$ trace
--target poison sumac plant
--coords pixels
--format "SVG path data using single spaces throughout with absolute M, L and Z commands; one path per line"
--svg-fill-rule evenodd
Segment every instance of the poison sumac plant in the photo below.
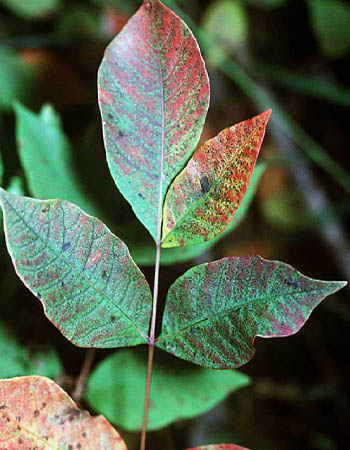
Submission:
M 185 24 L 159 1 L 150 0 L 145 2 L 107 49 L 99 71 L 98 89 L 107 159 L 112 176 L 120 191 L 130 203 L 136 215 L 155 240 L 156 256 L 153 298 L 147 281 L 131 257 L 125 244 L 100 221 L 66 200 L 38 200 L 20 196 L 1 190 L 1 196 L 7 245 L 17 273 L 24 283 L 41 301 L 46 315 L 73 344 L 84 347 L 110 348 L 148 344 L 149 352 L 141 449 L 145 448 L 154 346 L 206 368 L 226 369 L 239 367 L 253 358 L 255 337 L 280 337 L 292 335 L 301 328 L 315 307 L 327 296 L 345 286 L 345 282 L 312 280 L 284 263 L 264 260 L 258 256 L 230 257 L 191 268 L 169 288 L 160 336 L 155 336 L 161 249 L 202 243 L 214 238 L 228 227 L 246 192 L 254 169 L 270 115 L 270 110 L 222 131 L 195 151 L 204 124 L 209 102 L 209 83 L 205 66 L 195 39 Z M 76 429 L 82 430 L 96 448 L 125 448 L 119 437 L 102 422 L 104 437 L 98 436 L 97 422 L 79 411 L 59 388 L 46 379 L 30 377 L 1 382 L 0 439 L 30 441 L 34 434 L 39 441 L 47 440 L 60 448 L 70 448 L 66 438 L 71 432 L 74 442 Z M 22 409 L 24 417 L 41 417 L 29 431 L 17 418 L 17 402 L 30 407 Z M 213 449 L 239 449 L 233 445 L 203 447 Z M 103 439 L 109 439 L 107 446 L 99 446 Z M 164 381 L 164 374 L 159 370 L 158 379 Z M 201 378 L 208 380 L 208 374 L 203 372 Z

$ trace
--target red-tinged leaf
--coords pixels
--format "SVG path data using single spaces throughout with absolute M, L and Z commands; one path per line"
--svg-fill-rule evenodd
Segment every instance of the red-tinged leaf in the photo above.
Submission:
M 97 347 L 104 348 L 136 345 L 147 342 L 147 338 L 152 300 L 150 290 L 145 278 L 133 261 L 125 244 L 118 238 L 99 220 L 84 213 L 80 208 L 66 201 L 54 200 L 42 201 L 10 194 L 0 189 L 0 199 L 4 213 L 4 224 L 7 246 L 17 273 L 23 282 L 41 301 L 47 316 L 73 344 L 84 347 Z
M 197 150 L 186 166 L 176 178 L 169 188 L 164 204 L 163 221 L 162 247 L 172 247 L 197 244 L 212 239 L 223 231 L 227 227 L 240 204 L 249 184 L 258 156 L 265 132 L 266 126 L 272 111 L 268 110 L 253 118 L 221 131 L 216 137 L 208 141 Z
M 71 398 L 57 385 L 47 378 L 36 376 L 29 376 L 4 380 L 0 380 L 0 448 L 8 450 L 31 449 L 41 450 L 52 449 L 83 449 L 92 448 L 96 450 L 127 450 L 126 445 L 118 433 L 103 416 L 93 417 L 86 411 L 79 410 Z
M 229 257 L 210 263 L 197 266 L 189 270 L 172 285 L 169 291 L 165 308 L 161 335 L 157 340 L 157 346 L 179 357 L 205 367 L 224 369 L 229 368 L 236 368 L 248 362 L 254 355 L 254 341 L 256 336 L 268 338 L 275 337 L 285 337 L 296 333 L 305 323 L 313 310 L 324 298 L 345 286 L 348 282 L 314 280 L 303 275 L 287 264 L 276 261 L 268 261 L 258 256 Z
M 157 0 L 147 0 L 108 47 L 99 70 L 99 101 L 103 122 L 104 139 L 109 167 L 115 182 L 122 193 L 131 204 L 137 216 L 156 240 L 158 223 L 160 222 L 163 202 L 167 189 L 174 178 L 183 167 L 194 150 L 201 134 L 209 102 L 209 81 L 197 42 L 188 28 L 177 16 Z
M 217 444 L 215 445 L 204 446 L 192 448 L 186 450 L 250 450 L 234 444 Z

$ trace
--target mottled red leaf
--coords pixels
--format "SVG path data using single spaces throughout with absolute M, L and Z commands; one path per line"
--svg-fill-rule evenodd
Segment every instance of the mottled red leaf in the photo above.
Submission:
M 225 369 L 238 367 L 248 362 L 254 355 L 255 350 L 253 346 L 256 336 L 268 338 L 289 336 L 297 332 L 306 322 L 314 308 L 326 297 L 344 287 L 348 283 L 341 281 L 321 281 L 306 277 L 289 265 L 278 261 L 268 261 L 258 256 L 229 257 L 210 263 L 197 266 L 189 270 L 172 285 L 168 293 L 162 325 L 162 331 L 156 345 L 178 357 L 206 367 Z
M 93 417 L 86 411 L 79 410 L 71 398 L 57 385 L 47 378 L 36 376 L 29 376 L 4 380 L 0 380 L 0 448 L 8 450 L 32 449 L 41 450 L 55 449 L 60 450 L 86 449 L 103 450 L 127 450 L 126 445 L 118 433 L 103 416 Z
M 163 218 L 162 247 L 172 247 L 196 244 L 212 239 L 220 233 L 227 227 L 240 204 L 249 184 L 258 156 L 264 136 L 267 123 L 271 114 L 271 109 L 257 116 L 222 131 L 214 138 L 208 141 L 198 149 L 185 167 L 170 186 L 165 200 Z
M 125 244 L 111 232 L 100 220 L 88 215 L 76 206 L 66 201 L 54 200 L 43 201 L 14 195 L 0 189 L 0 202 L 3 208 L 6 239 L 7 246 L 17 273 L 26 286 L 37 296 L 43 305 L 47 316 L 73 344 L 84 347 L 110 347 L 129 346 L 146 343 L 149 325 L 152 300 L 149 285 L 131 257 Z
M 109 167 L 115 182 L 122 193 L 131 204 L 137 216 L 156 240 L 157 234 L 157 225 L 160 221 L 164 197 L 168 187 L 193 152 L 201 134 L 209 102 L 209 81 L 197 42 L 188 28 L 176 15 L 157 0 L 147 0 L 107 48 L 98 76 L 99 101 L 103 122 L 104 139 Z

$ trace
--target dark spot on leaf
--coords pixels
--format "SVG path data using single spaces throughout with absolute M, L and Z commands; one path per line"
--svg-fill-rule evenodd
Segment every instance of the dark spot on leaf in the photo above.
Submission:
M 22 444 L 23 442 L 23 441 L 20 437 L 18 440 L 18 444 Z
M 108 271 L 104 270 L 102 272 L 102 278 L 106 278 L 107 276 L 107 272 Z
M 38 292 L 37 295 L 38 298 L 40 299 L 42 297 L 40 292 Z
M 5 404 L 1 405 L 0 406 L 0 410 L 5 409 L 6 408 Z
M 294 281 L 289 279 L 285 279 L 285 284 L 288 286 L 297 287 L 299 286 L 299 282 L 298 281 Z
M 10 418 L 8 416 L 7 418 L 7 422 L 10 422 Z
M 110 319 L 112 322 L 115 322 L 116 318 L 113 314 L 112 316 L 111 314 Z
M 81 449 L 79 448 L 81 448 L 81 444 L 79 442 L 77 445 L 77 448 Z
M 138 196 L 144 200 L 145 200 L 145 196 L 141 193 L 139 191 Z
M 18 424 L 17 429 L 19 432 L 21 429 L 21 428 Z
M 82 435 L 85 439 L 86 437 L 86 432 L 83 432 Z
M 73 445 L 69 444 L 71 445 L 68 445 L 68 450 L 73 450 Z
M 50 210 L 50 206 L 48 205 L 43 205 L 42 209 L 42 213 L 46 213 Z
M 124 137 L 124 133 L 120 130 L 118 132 L 118 137 L 120 138 Z
M 145 3 L 145 7 L 146 11 L 150 13 L 152 10 L 152 5 L 150 1 L 146 1 Z
M 34 414 L 33 412 L 34 417 L 38 417 L 40 413 L 39 410 L 34 410 Z
M 111 121 L 114 117 L 114 115 L 110 113 L 108 113 L 108 117 Z
M 64 252 L 70 248 L 71 247 L 71 243 L 69 242 L 67 242 L 63 244 L 62 247 L 62 251 Z
M 200 180 L 201 188 L 203 194 L 207 193 L 210 189 L 210 184 L 208 180 L 207 176 L 203 176 Z

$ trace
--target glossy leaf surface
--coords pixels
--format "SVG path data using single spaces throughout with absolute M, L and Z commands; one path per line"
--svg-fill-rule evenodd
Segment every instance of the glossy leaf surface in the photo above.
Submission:
M 214 445 L 204 446 L 192 448 L 186 450 L 250 450 L 234 444 L 218 444 Z
M 248 187 L 258 156 L 271 110 L 267 111 L 253 118 L 221 131 L 216 137 L 208 141 L 197 150 L 186 166 L 171 185 L 167 194 L 164 207 L 162 245 L 164 247 L 172 247 L 197 244 L 212 239 L 220 233 L 227 227 L 238 207 Z
M 276 261 L 268 261 L 258 256 L 239 257 L 230 257 L 192 268 L 176 281 L 169 290 L 162 324 L 162 330 L 157 346 L 179 357 L 193 362 L 202 366 L 222 369 L 238 367 L 248 362 L 254 355 L 253 343 L 256 336 L 268 338 L 289 336 L 297 332 L 304 324 L 315 307 L 327 296 L 344 287 L 348 283 L 340 281 L 321 281 L 308 278 L 287 264 Z
M 78 175 L 73 168 L 72 148 L 62 128 L 60 118 L 50 105 L 45 105 L 38 115 L 18 103 L 15 106 L 16 120 L 16 137 L 18 145 L 18 153 L 27 181 L 30 194 L 34 197 L 44 199 L 56 198 L 74 203 L 88 213 L 101 217 L 99 208 L 89 200 L 80 183 Z
M 56 378 L 63 370 L 61 363 L 57 354 L 53 349 L 47 349 L 47 351 L 33 352 L 26 346 L 21 345 L 12 333 L 11 334 L 4 324 L 0 323 L 0 353 L 1 357 L 0 372 L 0 378 L 7 378 L 16 376 L 31 375 L 37 375 L 46 376 L 52 378 Z
M 162 428 L 178 420 L 195 417 L 208 411 L 225 398 L 228 394 L 249 384 L 249 378 L 245 375 L 233 370 L 227 371 L 216 371 L 195 367 L 189 367 L 184 364 L 174 364 L 158 352 L 155 359 L 152 372 L 151 393 L 151 405 L 148 429 L 153 430 Z M 132 350 L 122 350 L 105 359 L 90 376 L 86 394 L 86 399 L 95 410 L 107 417 L 112 423 L 129 431 L 141 430 L 143 419 L 143 411 L 140 407 L 144 401 L 144 392 L 145 378 L 147 374 L 147 355 L 133 348 Z
M 201 134 L 209 102 L 209 81 L 197 42 L 188 28 L 177 16 L 157 0 L 147 0 L 108 47 L 99 70 L 99 101 L 103 122 L 104 137 L 108 163 L 115 182 L 122 193 L 131 204 L 137 216 L 156 240 L 157 223 L 167 188 L 193 152 Z
M 93 417 L 86 411 L 79 410 L 76 405 L 64 391 L 52 381 L 47 378 L 36 376 L 14 378 L 7 380 L 0 380 L 0 447 L 8 450 L 29 449 L 45 450 L 50 449 L 82 449 L 93 448 L 97 450 L 126 450 L 126 446 L 121 437 L 103 416 Z
M 7 193 L 1 189 L 1 199 L 4 212 L 6 240 L 9 251 L 17 273 L 23 282 L 41 301 L 47 316 L 73 344 L 84 347 L 113 347 L 135 345 L 145 342 L 149 324 L 151 301 L 150 289 L 143 275 L 132 260 L 125 244 L 110 232 L 108 228 L 99 220 L 86 214 L 78 207 L 68 202 L 56 200 L 40 201 Z

